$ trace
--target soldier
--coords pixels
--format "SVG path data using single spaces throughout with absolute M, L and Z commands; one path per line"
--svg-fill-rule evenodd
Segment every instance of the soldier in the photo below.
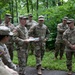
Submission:
M 55 61 L 57 58 L 60 51 L 60 58 L 61 60 L 64 52 L 65 44 L 64 46 L 62 36 L 64 31 L 68 28 L 67 21 L 68 18 L 67 17 L 63 18 L 63 20 L 61 24 L 60 22 L 57 26 L 57 35 L 55 45 Z
M 44 43 L 48 40 L 50 32 L 49 31 L 46 25 L 42 24 L 44 23 L 44 16 L 40 15 L 42 16 L 39 16 L 38 20 L 38 24 L 34 26 L 31 27 L 29 31 L 29 36 L 36 38 L 39 38 L 39 41 L 36 41 L 35 44 L 35 52 L 36 62 L 36 66 L 38 75 L 42 75 L 41 68 L 42 70 L 41 66 L 41 62 L 43 58 L 45 51 L 45 44 L 47 43 Z
M 5 21 L 0 24 L 6 26 L 11 29 L 12 32 L 14 28 L 15 28 L 13 24 L 10 22 L 12 18 L 10 14 L 5 14 Z M 11 37 L 9 41 L 9 42 L 6 43 L 7 47 L 8 48 L 11 59 L 12 61 L 13 59 L 13 52 L 14 48 L 13 50 L 14 46 L 13 48 L 14 44 L 13 37 Z
M 9 39 L 12 34 L 13 36 L 13 33 L 9 31 L 11 30 L 9 28 L 4 26 L 0 26 L 0 75 L 17 75 L 19 74 L 15 71 L 9 68 L 8 66 L 4 65 L 4 62 L 3 64 L 2 59 L 5 59 L 7 62 L 9 60 L 11 62 L 10 58 L 7 47 L 6 47 L 5 43 L 8 42 Z M 10 64 L 9 61 L 8 63 Z
M 28 19 L 24 16 L 20 16 L 19 18 L 20 22 L 21 23 L 17 26 L 13 32 L 14 32 L 15 39 L 18 49 L 17 51 L 18 53 L 19 68 L 19 75 L 26 75 L 26 73 L 25 69 L 27 64 L 28 50 L 27 47 L 28 49 L 28 42 L 24 40 L 28 38 L 28 32 L 26 26 L 25 28 L 26 23 L 26 19 Z
M 17 69 L 15 64 L 11 61 L 9 52 L 6 46 L 5 47 L 4 51 L 7 53 L 3 55 L 2 59 L 3 63 L 9 67 L 10 68 L 16 70 Z M 0 26 L 1 27 L 4 26 L 2 27 L 7 27 L 3 25 L 1 26 Z M 9 39 L 11 37 L 10 35 Z
M 34 25 L 37 25 L 37 22 L 32 19 L 33 17 L 33 15 L 31 14 L 28 15 L 28 19 L 26 25 L 26 26 L 28 30 Z M 36 53 L 34 51 L 34 43 L 32 42 L 29 43 L 29 48 L 28 48 L 30 52 L 31 49 L 31 54 L 32 54 Z
M 67 58 L 66 64 L 68 71 L 69 69 L 68 75 L 72 75 L 72 57 L 75 52 L 75 30 L 74 23 L 74 19 L 69 19 L 67 22 L 67 23 L 69 27 L 64 33 L 63 36 L 64 44 L 66 45 L 65 49 L 66 53 L 66 60 Z
M 31 14 L 28 15 L 28 21 L 27 19 L 26 26 L 28 30 L 32 27 L 32 26 L 37 24 L 37 22 L 32 19 L 33 17 L 33 15 Z

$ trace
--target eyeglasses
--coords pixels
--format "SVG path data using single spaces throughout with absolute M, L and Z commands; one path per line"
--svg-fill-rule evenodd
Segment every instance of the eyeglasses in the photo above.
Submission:
M 71 24 L 72 22 L 68 23 L 66 24 Z

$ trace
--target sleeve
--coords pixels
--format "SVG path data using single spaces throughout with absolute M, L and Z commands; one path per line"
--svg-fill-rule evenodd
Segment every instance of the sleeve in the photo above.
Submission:
M 64 32 L 64 28 L 63 30 L 60 24 L 58 24 L 57 29 L 59 33 L 63 33 Z
M 25 26 L 26 34 L 26 40 L 29 36 L 28 35 L 28 31 L 26 27 Z
M 35 26 L 32 26 L 29 30 L 29 34 L 28 32 L 29 37 L 34 37 L 35 31 Z
M 64 44 L 68 47 L 70 47 L 71 44 L 68 40 L 68 35 L 66 30 L 63 34 L 63 38 Z
M 48 40 L 50 36 L 50 31 L 47 27 L 46 30 L 46 35 L 45 39 Z
M 9 52 L 6 46 L 7 45 L 4 45 L 4 49 L 5 53 L 2 55 L 2 59 L 4 63 L 5 64 L 9 67 L 13 69 L 15 69 L 15 67 L 13 63 L 10 58 Z
M 0 45 L 0 57 L 4 54 L 4 50 Z
M 14 35 L 14 39 L 15 43 L 19 45 L 23 45 L 24 41 L 23 39 L 19 38 L 19 29 L 17 28 L 16 27 L 13 31 Z

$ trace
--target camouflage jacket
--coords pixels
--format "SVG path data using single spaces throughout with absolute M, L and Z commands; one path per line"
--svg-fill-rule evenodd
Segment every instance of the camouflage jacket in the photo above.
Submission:
M 36 26 L 32 26 L 29 31 L 29 36 L 31 36 L 37 38 L 37 37 L 43 39 L 41 40 L 48 39 L 49 38 L 50 32 L 46 25 L 43 24 L 41 27 L 38 23 Z
M 5 23 L 5 21 L 0 24 L 8 27 L 9 29 L 10 27 L 10 29 L 12 32 L 15 27 L 12 23 L 9 22 L 8 25 Z
M 5 22 L 5 21 L 0 24 L 8 27 L 9 29 L 10 27 L 11 32 L 12 31 L 15 29 L 15 26 L 11 23 L 9 21 L 8 26 Z M 11 45 L 15 42 L 14 41 L 12 36 L 6 44 L 7 45 Z
M 0 57 L 0 60 L 2 58 L 4 64 L 6 64 L 7 66 L 10 65 L 8 66 L 14 69 L 15 69 L 15 66 L 11 60 L 10 57 L 8 50 L 6 45 L 0 42 L 0 52 L 3 51 L 5 53 L 1 56 L 3 57 Z
M 68 29 L 68 25 L 66 24 L 67 25 L 63 25 L 63 23 L 61 23 L 57 25 L 57 33 L 56 42 L 58 42 L 62 41 L 62 37 L 65 30 Z
M 18 25 L 15 29 L 14 31 L 15 41 L 17 44 L 17 45 L 21 46 L 20 45 L 22 46 L 24 43 L 23 39 L 24 40 L 28 38 L 28 31 L 26 27 L 22 27 L 21 25 Z
M 70 50 L 71 48 L 70 49 L 70 44 L 74 45 L 75 43 L 75 27 L 74 29 L 70 29 L 68 28 L 63 34 L 63 40 L 65 41 L 66 49 L 66 50 Z
M 37 25 L 37 22 L 33 20 L 31 21 L 27 20 L 26 25 L 27 29 L 29 30 L 33 25 Z

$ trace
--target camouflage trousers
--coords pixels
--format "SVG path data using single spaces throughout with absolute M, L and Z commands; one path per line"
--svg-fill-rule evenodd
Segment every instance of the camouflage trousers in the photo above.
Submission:
M 65 46 L 63 43 L 55 43 L 55 57 L 56 59 L 59 53 L 60 56 L 60 60 L 62 57 L 64 52 Z
M 7 45 L 7 46 L 10 56 L 11 60 L 13 60 L 13 52 L 14 48 L 12 44 L 11 44 Z
M 67 58 L 66 63 L 67 69 L 72 71 L 72 57 L 75 53 L 75 51 L 66 51 L 66 60 Z
M 18 49 L 18 56 L 19 68 L 19 75 L 26 75 L 26 70 L 25 70 L 27 63 L 28 54 L 28 50 L 21 47 Z
M 31 51 L 31 54 L 35 54 L 34 47 L 35 49 L 34 42 L 30 42 L 28 47 L 28 51 Z
M 40 46 L 40 43 L 35 43 L 35 51 L 36 63 L 37 66 L 42 64 L 41 63 L 41 62 L 43 58 L 45 51 L 45 43 L 42 43 Z

